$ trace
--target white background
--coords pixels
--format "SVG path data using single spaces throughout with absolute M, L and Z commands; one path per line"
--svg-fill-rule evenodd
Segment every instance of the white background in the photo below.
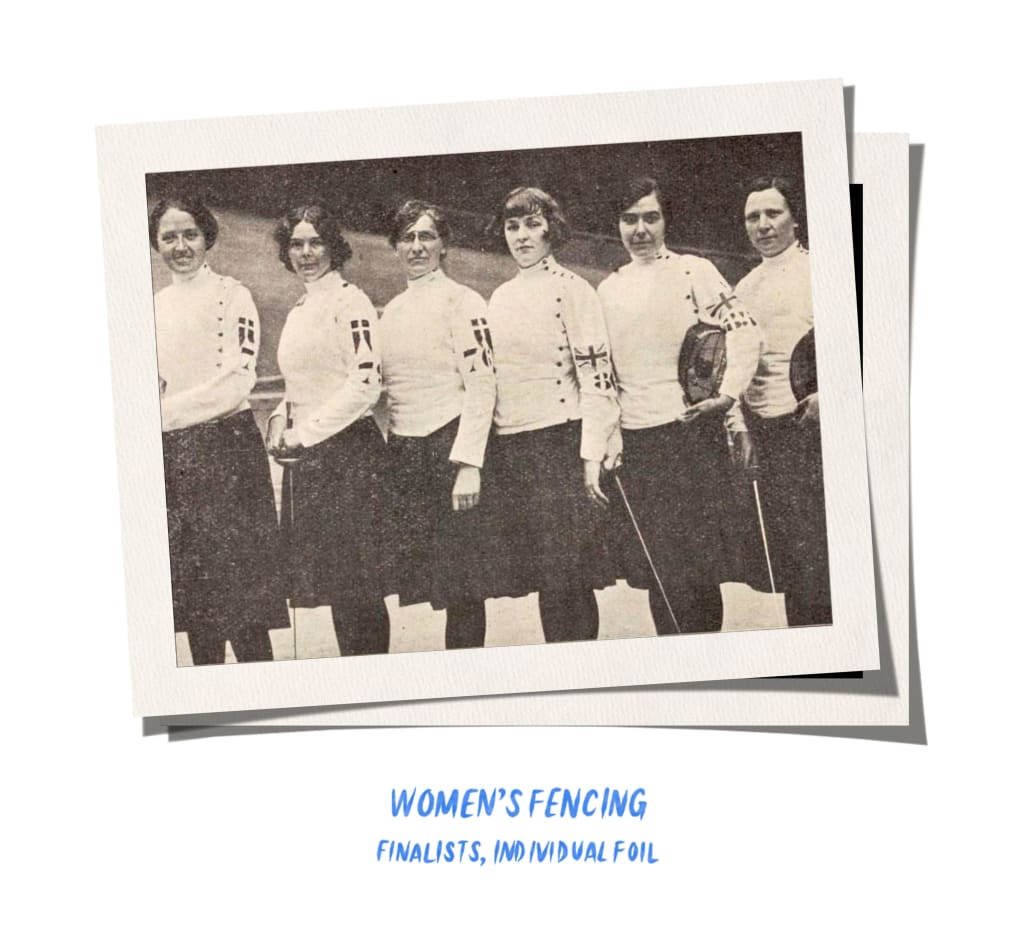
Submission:
M 871 4 L 857 15 L 840 5 L 631 4 L 625 7 L 540 5 L 373 4 L 374 12 L 316 2 L 276 6 L 98 4 L 64 11 L 32 4 L 6 21 L 3 62 L 5 94 L 5 309 L 7 550 L 5 841 L 16 857 L 3 903 L 18 923 L 521 923 L 673 921 L 707 923 L 1009 922 L 1022 919 L 1031 825 L 1027 708 L 1032 652 L 1031 594 L 1019 582 L 1031 573 L 1027 366 L 1032 342 L 1031 291 L 1023 286 L 1030 254 L 1032 181 L 1024 130 L 1029 110 L 1026 34 L 1004 4 L 984 3 L 959 20 L 942 8 L 927 22 L 898 4 Z M 131 714 L 93 126 L 102 123 L 839 76 L 854 86 L 856 131 L 907 131 L 925 147 L 913 333 L 913 509 L 919 646 L 929 746 L 784 734 L 686 730 L 571 730 L 335 731 L 226 737 L 175 743 L 142 734 Z M 653 866 L 454 867 L 372 863 L 378 837 L 521 837 L 502 820 L 400 826 L 389 819 L 387 791 L 391 787 L 646 787 L 650 806 L 644 822 L 541 823 L 525 836 L 652 839 L 662 862 Z

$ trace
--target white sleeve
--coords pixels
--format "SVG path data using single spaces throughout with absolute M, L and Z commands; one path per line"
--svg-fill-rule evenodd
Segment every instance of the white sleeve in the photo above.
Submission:
M 580 391 L 580 408 L 582 419 L 581 458 L 590 461 L 601 461 L 604 457 L 613 433 L 618 428 L 619 414 L 617 394 L 610 353 L 610 346 L 600 300 L 595 290 L 580 278 L 575 279 L 580 286 L 574 287 L 574 312 L 568 335 Z
M 236 410 L 249 395 L 256 382 L 256 364 L 260 340 L 259 317 L 250 293 L 244 286 L 236 284 L 231 287 L 225 309 L 221 341 L 223 345 L 221 367 L 216 376 L 189 389 L 161 399 L 162 431 L 170 431 L 221 418 Z
M 700 259 L 696 264 L 692 277 L 693 295 L 702 320 L 723 328 L 726 338 L 726 369 L 718 392 L 737 400 L 745 390 L 756 372 L 761 354 L 761 334 L 755 320 L 734 293 L 733 289 L 710 261 Z
M 496 382 L 491 335 L 486 318 L 486 303 L 476 292 L 470 291 L 459 300 L 450 317 L 454 356 L 464 383 L 464 397 L 458 431 L 450 453 L 450 461 L 479 467 L 483 465 L 485 447 L 491 427 L 496 398 Z
M 369 298 L 357 288 L 351 287 L 346 304 L 342 306 L 336 319 L 337 349 L 341 352 L 346 368 L 346 375 L 340 387 L 304 420 L 295 422 L 294 427 L 300 441 L 306 447 L 319 443 L 345 429 L 373 408 L 381 393 L 381 365 L 380 320 Z

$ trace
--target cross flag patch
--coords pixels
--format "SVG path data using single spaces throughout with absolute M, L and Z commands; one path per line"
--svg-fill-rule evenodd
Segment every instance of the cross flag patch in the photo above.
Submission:
M 359 352 L 361 344 L 365 342 L 367 349 L 372 351 L 372 345 L 370 323 L 368 319 L 354 319 L 350 323 L 355 353 Z
M 475 318 L 470 320 L 473 334 L 478 347 L 464 350 L 464 357 L 470 357 L 477 355 L 472 361 L 471 372 L 475 372 L 477 360 L 480 359 L 483 366 L 490 369 L 493 367 L 493 348 L 490 329 L 485 318 Z
M 256 350 L 255 325 L 254 320 L 246 317 L 238 317 L 238 333 L 239 345 L 241 353 L 251 356 L 255 356 Z

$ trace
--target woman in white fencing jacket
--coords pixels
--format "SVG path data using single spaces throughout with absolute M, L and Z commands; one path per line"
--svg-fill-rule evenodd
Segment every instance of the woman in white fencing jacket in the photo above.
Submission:
M 267 429 L 267 443 L 274 456 L 300 459 L 293 465 L 294 523 L 291 529 L 291 598 L 296 607 L 330 606 L 341 655 L 387 653 L 391 628 L 384 598 L 381 533 L 385 444 L 371 412 L 381 393 L 381 352 L 378 315 L 366 294 L 342 275 L 342 267 L 352 254 L 337 218 L 324 203 L 305 203 L 279 219 L 274 234 L 282 264 L 300 279 L 306 291 L 287 317 L 278 347 L 278 363 L 285 380 L 285 399 L 271 417 Z
M 814 325 L 809 254 L 800 241 L 806 214 L 796 187 L 788 178 L 762 177 L 748 185 L 744 207 L 745 231 L 763 260 L 738 283 L 736 293 L 757 319 L 764 340 L 759 365 L 744 394 L 742 404 L 747 444 L 740 457 L 747 462 L 757 461 L 761 498 L 777 590 L 784 593 L 789 625 L 825 624 L 832 621 L 819 414 L 819 393 L 814 382 L 796 395 L 791 363 L 797 347 L 812 331 Z
M 492 335 L 486 320 L 486 302 L 477 292 L 450 279 L 443 265 L 450 239 L 450 228 L 444 210 L 432 204 L 411 199 L 394 213 L 388 238 L 406 273 L 406 289 L 386 305 L 381 322 L 384 385 L 389 419 L 386 557 L 391 564 L 389 586 L 404 605 L 425 601 L 447 612 L 445 643 L 449 649 L 483 646 L 486 628 L 485 597 L 490 591 L 490 564 L 485 551 L 485 523 L 481 497 L 481 476 L 496 396 Z
M 621 416 L 623 459 L 620 478 L 653 561 L 653 569 L 624 511 L 616 510 L 615 532 L 621 553 L 622 573 L 631 586 L 649 589 L 652 615 L 658 634 L 722 630 L 721 582 L 737 578 L 735 559 L 726 540 L 727 506 L 733 499 L 724 417 L 749 381 L 758 359 L 758 328 L 732 295 L 732 289 L 712 262 L 694 255 L 673 253 L 664 244 L 669 208 L 656 180 L 642 176 L 624 187 L 616 205 L 618 230 L 631 260 L 600 283 L 599 291 L 612 348 Z M 678 363 L 687 330 L 701 321 L 720 327 L 725 333 L 727 365 L 716 395 L 690 406 L 680 381 Z
M 259 318 L 249 290 L 232 278 L 215 273 L 205 261 L 219 233 L 215 217 L 198 197 L 186 196 L 160 200 L 149 213 L 149 240 L 172 274 L 172 283 L 155 294 L 155 316 L 175 630 L 187 632 L 194 665 L 223 663 L 228 639 L 239 662 L 273 659 L 269 629 L 289 626 L 284 587 L 280 579 L 276 510 L 268 463 L 248 399 L 255 382 L 260 333 Z
M 516 276 L 496 289 L 488 302 L 488 322 L 492 333 L 497 373 L 497 398 L 489 482 L 486 492 L 492 520 L 494 594 L 515 597 L 538 591 L 542 626 L 546 642 L 595 639 L 600 626 L 594 590 L 614 582 L 605 545 L 607 499 L 599 484 L 604 456 L 616 454 L 618 409 L 611 370 L 610 351 L 599 300 L 591 285 L 556 261 L 553 252 L 569 238 L 567 221 L 556 199 L 536 187 L 520 187 L 506 194 L 493 228 L 503 238 L 518 267 Z

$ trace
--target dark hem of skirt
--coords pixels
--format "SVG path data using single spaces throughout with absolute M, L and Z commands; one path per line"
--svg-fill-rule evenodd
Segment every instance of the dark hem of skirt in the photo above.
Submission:
M 828 535 L 826 521 L 820 429 L 812 424 L 798 425 L 794 413 L 770 418 L 763 418 L 747 410 L 745 420 L 754 440 L 759 462 L 759 487 L 777 590 L 788 594 L 788 608 L 806 615 L 820 615 L 829 620 L 831 597 L 830 588 Z M 800 623 L 796 615 L 788 617 L 791 623 Z
M 449 459 L 459 426 L 458 417 L 428 435 L 419 437 L 390 435 L 388 443 L 386 542 L 390 571 L 389 589 L 399 594 L 401 606 L 427 602 L 435 609 L 482 601 L 487 596 L 485 549 L 485 513 L 483 504 L 464 512 L 452 511 L 452 492 L 458 467 Z
M 366 416 L 326 440 L 305 450 L 300 461 L 285 473 L 282 527 L 289 553 L 292 605 L 309 608 L 339 603 L 359 606 L 376 602 L 385 595 L 381 532 L 384 468 L 384 440 L 372 417 Z
M 229 639 L 250 628 L 289 628 L 276 510 L 269 465 L 262 439 L 250 409 L 216 421 L 208 422 L 162 434 L 175 630 L 190 633 L 202 627 L 209 634 L 216 628 Z
M 545 428 L 494 437 L 483 488 L 488 524 L 488 560 L 493 574 L 488 579 L 488 597 L 522 597 L 533 592 L 572 592 L 588 589 L 601 589 L 613 584 L 615 576 L 606 539 L 607 516 L 588 501 L 584 490 L 580 450 L 582 422 L 576 420 Z
M 727 545 L 725 523 L 730 517 L 728 505 L 732 497 L 729 458 L 722 419 L 703 419 L 692 425 L 676 422 L 645 429 L 623 429 L 623 466 L 618 472 L 627 498 L 662 584 L 674 590 L 716 585 L 734 578 L 736 570 Z M 620 565 L 619 572 L 633 588 L 648 589 L 655 585 L 654 572 L 616 486 L 612 486 L 611 524 Z

